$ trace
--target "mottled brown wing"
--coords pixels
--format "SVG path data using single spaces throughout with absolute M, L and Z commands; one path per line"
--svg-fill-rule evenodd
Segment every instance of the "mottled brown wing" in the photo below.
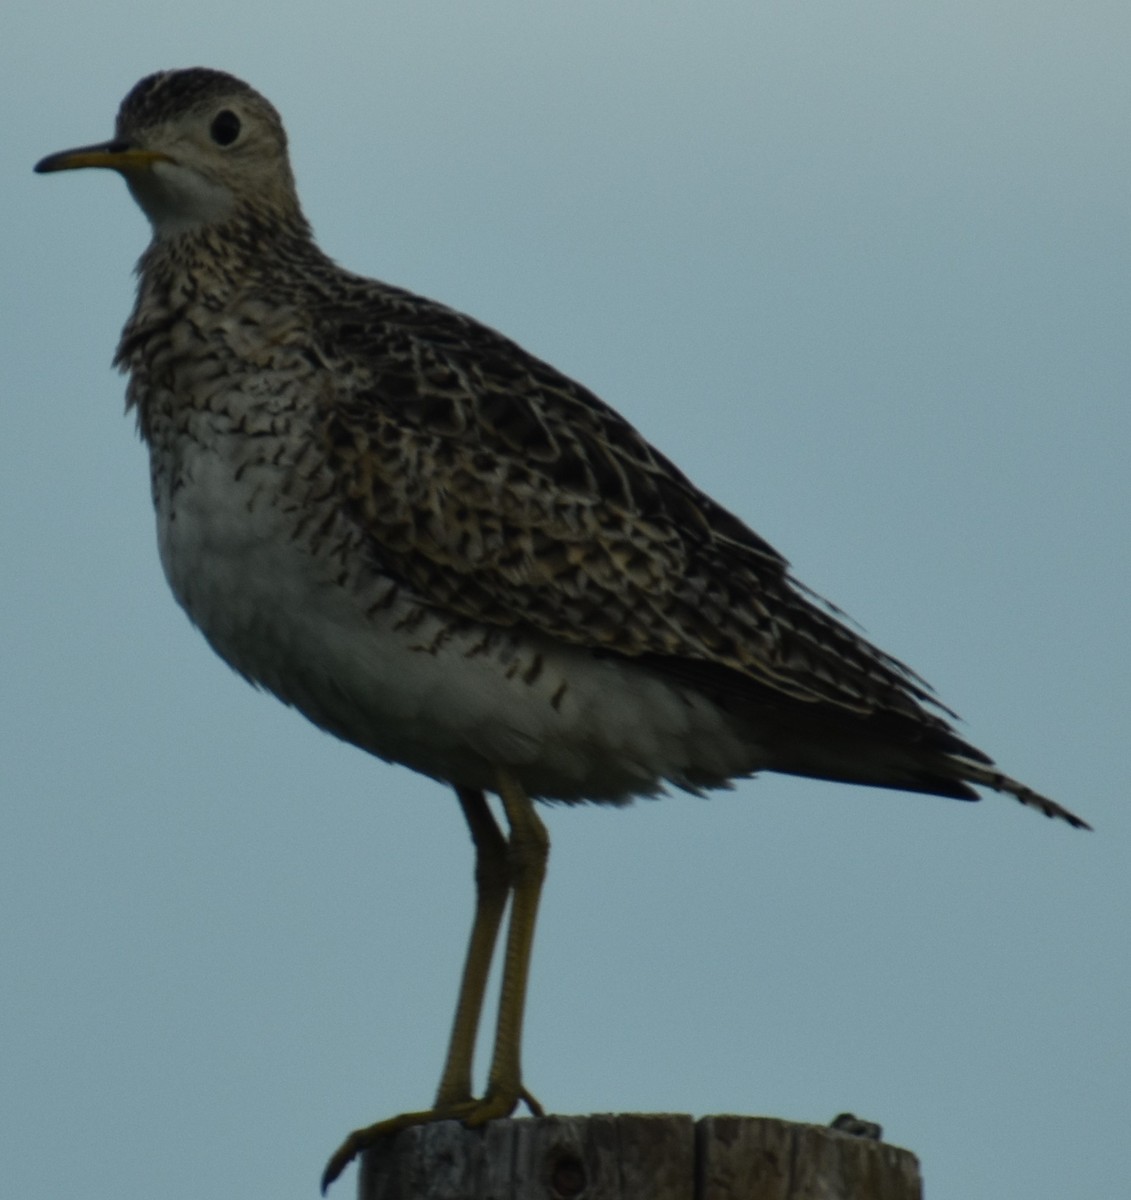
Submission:
M 527 626 L 568 643 L 660 662 L 689 678 L 701 663 L 800 699 L 825 700 L 858 712 L 890 709 L 932 721 L 917 703 L 932 698 L 921 680 L 838 621 L 790 580 L 785 560 L 745 525 L 703 493 L 615 412 L 588 391 L 494 332 L 450 310 L 391 288 L 370 295 L 370 319 L 325 324 L 322 349 L 340 383 L 325 416 L 325 444 L 349 511 L 364 526 L 378 561 L 434 606 L 495 626 Z

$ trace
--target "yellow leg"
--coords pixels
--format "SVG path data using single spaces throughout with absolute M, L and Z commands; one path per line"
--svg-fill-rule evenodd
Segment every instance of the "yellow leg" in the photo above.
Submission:
M 531 800 L 508 773 L 500 771 L 498 788 L 511 832 L 508 848 L 512 897 L 499 1004 L 495 1044 L 486 1094 L 475 1110 L 463 1119 L 473 1127 L 495 1118 L 509 1115 L 522 1098 L 538 1116 L 542 1110 L 522 1086 L 521 1039 L 530 962 L 537 913 L 549 852 L 549 838 Z
M 511 885 L 507 845 L 481 791 L 456 789 L 476 850 L 476 908 L 445 1065 L 434 1106 L 437 1110 L 472 1100 L 472 1063 L 484 996 L 498 933 Z
M 521 1041 L 523 1014 L 536 916 L 549 850 L 549 838 L 531 800 L 508 772 L 500 770 L 497 786 L 510 830 L 510 840 L 504 839 L 481 791 L 456 788 L 476 849 L 476 908 L 444 1071 L 433 1108 L 390 1118 L 351 1133 L 331 1158 L 322 1176 L 323 1193 L 360 1151 L 409 1126 L 445 1119 L 459 1119 L 471 1127 L 510 1114 L 521 1100 L 537 1116 L 543 1109 L 523 1086 L 521 1076 Z M 504 959 L 495 1045 L 486 1094 L 478 1101 L 471 1096 L 472 1058 L 493 952 L 508 894 L 513 898 Z

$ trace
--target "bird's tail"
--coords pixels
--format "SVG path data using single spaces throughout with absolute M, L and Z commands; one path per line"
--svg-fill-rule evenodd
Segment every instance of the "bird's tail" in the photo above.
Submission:
M 1025 785 L 999 771 L 994 765 L 958 758 L 955 763 L 960 767 L 958 773 L 962 780 L 1013 796 L 1023 805 L 1036 809 L 1048 817 L 1062 819 L 1074 827 L 1088 830 L 1092 828 L 1088 823 L 1054 801 L 1036 792 Z

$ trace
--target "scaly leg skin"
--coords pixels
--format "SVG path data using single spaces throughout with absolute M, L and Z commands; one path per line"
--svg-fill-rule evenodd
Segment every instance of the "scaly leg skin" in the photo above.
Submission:
M 434 1103 L 436 1110 L 445 1110 L 472 1100 L 472 1066 L 474 1049 L 488 977 L 500 926 L 511 886 L 507 844 L 481 791 L 456 789 L 476 850 L 476 911 L 467 951 L 446 1062 Z
M 521 1059 L 522 1028 L 532 946 L 538 908 L 549 852 L 549 838 L 531 800 L 508 773 L 499 771 L 498 790 L 511 832 L 508 849 L 512 898 L 503 969 L 494 1052 L 485 1095 L 472 1113 L 462 1119 L 471 1128 L 497 1117 L 509 1115 L 521 1099 L 533 1100 L 522 1086 Z M 540 1106 L 535 1101 L 530 1110 L 541 1116 Z
M 476 849 L 476 908 L 446 1062 L 433 1108 L 402 1114 L 352 1132 L 330 1159 L 321 1179 L 323 1193 L 357 1154 L 405 1128 L 440 1120 L 458 1119 L 471 1128 L 510 1114 L 521 1100 L 535 1117 L 544 1115 L 540 1105 L 521 1083 L 521 1038 L 524 1006 L 537 910 L 549 851 L 548 835 L 529 798 L 507 772 L 499 770 L 498 789 L 510 829 L 510 840 L 504 839 L 481 791 L 456 788 Z M 479 1100 L 471 1096 L 472 1057 L 490 966 L 508 894 L 513 896 L 505 953 L 495 1045 L 486 1094 Z

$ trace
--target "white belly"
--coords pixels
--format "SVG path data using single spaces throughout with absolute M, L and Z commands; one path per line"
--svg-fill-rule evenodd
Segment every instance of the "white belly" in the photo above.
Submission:
M 449 782 L 470 787 L 494 787 L 496 767 L 507 766 L 534 797 L 620 801 L 661 790 L 666 782 L 697 791 L 758 769 L 762 756 L 749 734 L 706 698 L 629 663 L 531 635 L 451 622 L 402 589 L 385 608 L 378 603 L 392 585 L 386 580 L 341 582 L 342 561 L 312 550 L 268 489 L 261 469 L 248 470 L 237 483 L 231 466 L 203 451 L 180 473 L 175 493 L 158 498 L 158 535 L 162 563 L 175 596 L 223 659 L 250 680 L 268 689 L 323 728 L 381 757 Z

